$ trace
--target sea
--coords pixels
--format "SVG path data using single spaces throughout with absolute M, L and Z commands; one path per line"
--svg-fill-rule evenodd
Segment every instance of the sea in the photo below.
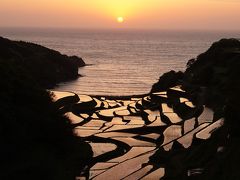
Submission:
M 58 51 L 69 56 L 76 55 L 80 57 L 86 62 L 87 66 L 79 68 L 79 73 L 83 76 L 75 80 L 58 84 L 55 90 L 76 92 L 78 94 L 122 96 L 144 94 L 149 92 L 152 86 L 159 78 L 162 74 L 171 70 L 182 71 L 186 70 L 186 64 L 190 59 L 195 58 L 201 53 L 205 52 L 209 48 L 213 42 L 217 41 L 223 38 L 240 38 L 240 31 L 217 31 L 163 30 L 147 30 L 125 29 L 97 30 L 81 29 L 31 28 L 0 28 L 0 36 L 8 38 L 12 40 L 21 40 L 36 43 Z

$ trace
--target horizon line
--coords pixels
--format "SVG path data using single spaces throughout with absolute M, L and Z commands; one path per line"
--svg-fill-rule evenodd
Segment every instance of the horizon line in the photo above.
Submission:
M 97 27 L 74 27 L 56 26 L 44 26 L 46 27 L 40 26 L 0 26 L 0 29 L 21 29 L 25 30 L 27 29 L 32 30 L 36 29 L 49 30 L 104 30 L 114 30 L 119 31 L 123 30 L 136 31 L 207 31 L 220 32 L 227 31 L 234 32 L 239 31 L 240 33 L 240 29 L 224 29 L 215 28 L 217 29 L 209 28 L 210 29 L 204 28 L 140 28 L 118 27 L 111 27 L 107 28 Z

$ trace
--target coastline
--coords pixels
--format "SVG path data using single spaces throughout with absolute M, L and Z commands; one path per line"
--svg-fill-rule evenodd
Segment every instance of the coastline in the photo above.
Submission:
M 232 165 L 236 165 L 236 160 L 232 160 L 238 152 L 236 141 L 239 137 L 239 115 L 238 111 L 239 99 L 239 90 L 236 84 L 240 84 L 239 79 L 234 78 L 239 74 L 240 42 L 235 39 L 222 39 L 211 46 L 208 51 L 189 61 L 185 73 L 172 71 L 165 73 L 153 87 L 152 91 L 148 94 L 128 96 L 92 96 L 59 91 L 50 93 L 40 86 L 38 81 L 31 78 L 25 68 L 19 69 L 13 66 L 17 61 L 10 62 L 0 56 L 0 66 L 5 89 L 0 93 L 2 99 L 1 104 L 3 110 L 2 114 L 5 121 L 1 121 L 2 125 L 4 131 L 1 137 L 5 138 L 1 155 L 9 154 L 14 159 L 10 162 L 4 160 L 4 164 L 13 164 L 13 169 L 7 169 L 3 177 L 16 177 L 17 164 L 22 162 L 18 157 L 23 157 L 29 160 L 29 164 L 23 171 L 24 175 L 37 165 L 40 170 L 44 169 L 47 173 L 40 176 L 56 174 L 60 177 L 67 171 L 71 177 L 81 177 L 97 179 L 105 179 L 114 174 L 117 179 L 129 178 L 138 179 L 160 178 L 161 177 L 174 179 L 198 178 L 211 179 L 219 176 L 219 170 L 227 177 L 232 177 L 231 170 L 225 165 L 225 161 Z M 37 155 L 27 156 L 30 148 Z M 12 151 L 12 146 L 17 146 L 17 153 Z M 43 154 L 37 149 L 44 149 Z M 49 162 L 54 169 L 48 167 Z M 229 171 L 222 171 L 225 167 Z M 212 111 L 205 107 L 211 107 Z M 38 159 L 45 154 L 44 158 Z M 238 173 L 234 168 L 234 173 Z

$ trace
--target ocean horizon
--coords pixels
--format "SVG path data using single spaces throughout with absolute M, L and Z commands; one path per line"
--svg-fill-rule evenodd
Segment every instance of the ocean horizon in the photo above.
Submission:
M 55 90 L 66 91 L 71 91 L 79 94 L 102 95 L 123 95 L 144 94 L 149 92 L 152 86 L 162 74 L 171 70 L 180 71 L 184 71 L 188 60 L 196 57 L 201 53 L 206 51 L 212 43 L 223 38 L 235 38 L 240 37 L 240 33 L 235 31 L 211 31 L 183 30 L 179 31 L 175 30 L 170 31 L 164 30 L 130 30 L 122 29 L 100 30 L 63 29 L 13 28 L 0 28 L 0 36 L 8 38 L 12 40 L 21 40 L 36 43 L 58 51 L 67 55 L 76 55 L 82 58 L 88 65 L 79 69 L 79 73 L 83 76 L 76 80 L 58 84 Z

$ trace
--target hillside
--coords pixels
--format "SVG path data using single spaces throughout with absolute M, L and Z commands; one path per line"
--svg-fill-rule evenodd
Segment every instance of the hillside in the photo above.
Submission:
M 42 87 L 47 88 L 52 87 L 58 83 L 64 81 L 75 79 L 79 77 L 78 68 L 85 65 L 84 61 L 80 58 L 76 56 L 71 56 L 63 55 L 58 52 L 36 44 L 20 41 L 12 41 L 5 38 L 0 37 L 0 61 L 6 61 L 13 66 L 17 66 L 25 70 L 28 75 L 38 82 Z
M 240 102 L 240 70 L 240 41 L 236 39 L 223 39 L 217 42 L 216 42 L 205 52 L 201 54 L 195 59 L 191 59 L 187 64 L 187 68 L 185 72 L 178 72 L 172 71 L 165 73 L 153 87 L 151 92 L 155 92 L 159 89 L 164 90 L 176 85 L 180 86 L 189 93 L 190 97 L 189 98 L 197 105 L 202 105 L 210 107 L 214 112 L 214 119 L 224 118 L 224 126 L 218 131 L 213 131 L 213 135 L 209 142 L 199 147 L 198 150 L 190 150 L 187 155 L 184 155 L 186 160 L 181 164 L 183 167 L 189 164 L 195 168 L 199 166 L 197 161 L 198 157 L 204 170 L 198 179 L 239 179 L 240 175 L 238 169 L 240 147 L 239 142 L 240 132 L 239 134 L 240 120 L 239 112 Z M 182 153 L 178 153 L 179 158 Z M 180 179 L 179 177 L 175 179 Z

